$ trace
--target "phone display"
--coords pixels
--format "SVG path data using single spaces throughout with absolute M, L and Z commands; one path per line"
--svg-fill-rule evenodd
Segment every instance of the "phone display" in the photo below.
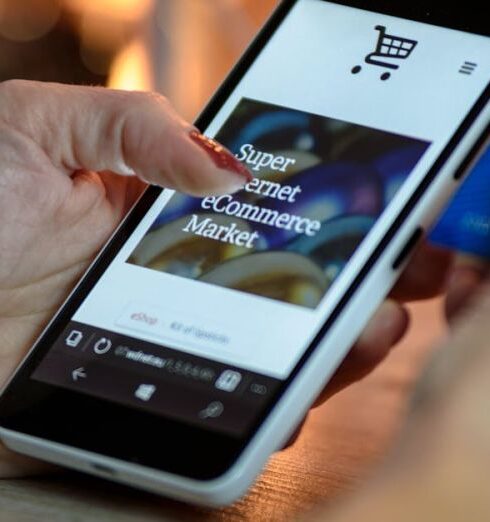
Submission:
M 28 380 L 59 395 L 64 390 L 160 418 L 180 426 L 233 440 L 243 447 L 310 353 L 326 322 L 371 257 L 415 193 L 448 157 L 456 134 L 470 124 L 487 101 L 490 76 L 490 39 L 484 36 L 320 0 L 298 0 L 254 60 L 208 114 L 204 133 L 227 146 L 255 177 L 237 194 L 197 198 L 152 187 L 98 264 L 97 274 L 79 289 L 50 333 L 50 344 L 29 368 Z

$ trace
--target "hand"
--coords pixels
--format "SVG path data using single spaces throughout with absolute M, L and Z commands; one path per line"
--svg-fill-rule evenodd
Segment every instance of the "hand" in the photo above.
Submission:
M 0 371 L 0 384 L 5 381 L 144 187 L 142 180 L 197 195 L 233 192 L 241 188 L 249 178 L 249 174 L 232 156 L 198 134 L 193 127 L 180 119 L 165 100 L 157 95 L 114 91 L 98 88 L 87 88 L 14 81 L 0 84 L 0 156 L 3 160 L 0 175 L 0 337 L 2 344 Z M 401 304 L 389 299 L 381 308 L 322 396 L 322 400 L 373 370 L 407 328 L 407 316 Z M 431 295 L 442 288 L 450 259 L 445 253 L 426 247 L 419 252 L 400 283 L 394 296 L 411 298 Z M 6 454 L 0 461 L 0 475 L 11 475 L 33 471 L 33 462 Z
M 314 407 L 320 406 L 328 399 L 351 384 L 362 379 L 370 373 L 384 360 L 391 350 L 405 334 L 409 325 L 408 313 L 403 304 L 404 302 L 431 298 L 445 291 L 452 271 L 453 263 L 453 255 L 449 252 L 424 242 L 417 250 L 388 298 L 382 304 L 374 315 L 348 355 L 315 402 Z M 285 446 L 290 447 L 297 439 L 306 420 L 304 420 Z M 459 295 L 454 298 L 459 302 Z M 467 289 L 466 285 L 461 292 Z
M 0 156 L 3 160 L 0 175 L 0 250 L 0 334 L 2 338 L 2 354 L 1 381 L 8 376 L 48 319 L 56 309 L 145 186 L 142 180 L 199 195 L 221 192 L 232 192 L 242 188 L 250 176 L 230 153 L 222 152 L 221 164 L 234 167 L 235 171 L 217 168 L 212 156 L 206 154 L 209 144 L 198 136 L 194 128 L 180 119 L 165 100 L 157 95 L 128 93 L 95 88 L 84 88 L 13 81 L 0 84 Z M 139 178 L 126 175 L 137 171 Z M 197 145 L 201 141 L 205 148 Z
M 349 354 L 318 399 L 315 405 L 320 405 L 327 399 L 350 384 L 361 379 L 374 370 L 406 332 L 409 323 L 408 314 L 403 305 L 404 302 L 431 298 L 445 291 L 449 278 L 452 272 L 453 259 L 452 254 L 447 251 L 428 244 L 424 243 L 417 250 L 391 293 L 375 314 Z
M 230 154 L 202 138 L 193 127 L 179 118 L 164 98 L 151 94 L 118 92 L 99 88 L 85 88 L 15 81 L 0 84 L 0 291 L 0 384 L 4 383 L 55 311 L 145 186 L 142 180 L 198 195 L 233 192 L 243 187 L 251 175 Z M 16 457 L 0 459 L 0 476 L 32 471 L 32 462 Z M 126 175 L 137 171 L 139 178 Z
M 482 280 L 484 263 L 465 260 L 456 270 L 450 285 L 448 308 L 453 316 L 453 334 L 447 344 L 437 351 L 431 363 L 418 383 L 407 423 L 398 446 L 376 475 L 370 478 L 363 488 L 334 511 L 329 509 L 329 517 L 320 512 L 315 520 L 335 522 L 348 522 L 361 519 L 366 522 L 390 520 L 404 521 L 423 520 L 452 522 L 465 521 L 481 521 L 490 519 L 490 498 L 488 494 L 488 465 L 490 453 L 490 419 L 488 401 L 490 393 L 490 351 L 488 345 L 490 334 L 490 284 Z

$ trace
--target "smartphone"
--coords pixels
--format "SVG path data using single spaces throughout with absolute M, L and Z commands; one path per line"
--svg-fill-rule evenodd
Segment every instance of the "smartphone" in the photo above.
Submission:
M 413 249 L 462 180 L 463 175 L 485 143 L 490 121 L 490 43 L 488 23 L 475 1 L 456 6 L 411 2 L 286 0 L 276 11 L 198 119 L 198 127 L 230 148 L 255 176 L 240 193 L 199 199 L 155 187 L 148 188 L 59 311 L 3 391 L 0 402 L 0 435 L 6 446 L 18 452 L 179 499 L 206 505 L 224 505 L 243 495 L 272 453 L 284 445 L 393 285 Z

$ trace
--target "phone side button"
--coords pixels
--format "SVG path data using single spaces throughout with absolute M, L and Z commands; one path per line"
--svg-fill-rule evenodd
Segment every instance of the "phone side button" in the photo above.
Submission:
M 416 246 L 423 235 L 423 227 L 418 227 L 413 233 L 403 247 L 398 255 L 395 259 L 392 265 L 393 270 L 398 270 L 403 263 L 414 248 Z

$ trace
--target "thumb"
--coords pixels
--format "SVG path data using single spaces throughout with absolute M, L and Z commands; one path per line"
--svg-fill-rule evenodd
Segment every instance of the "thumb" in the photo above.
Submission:
M 178 116 L 166 99 L 156 94 L 149 93 L 118 91 L 95 87 L 85 87 L 15 80 L 0 84 L 0 120 L 31 139 L 42 148 L 54 165 L 70 175 L 75 171 L 82 169 L 97 171 L 109 170 L 121 174 L 136 174 L 145 181 L 175 189 L 195 195 L 235 192 L 244 186 L 252 177 L 248 170 L 228 151 L 216 142 L 204 136 Z

